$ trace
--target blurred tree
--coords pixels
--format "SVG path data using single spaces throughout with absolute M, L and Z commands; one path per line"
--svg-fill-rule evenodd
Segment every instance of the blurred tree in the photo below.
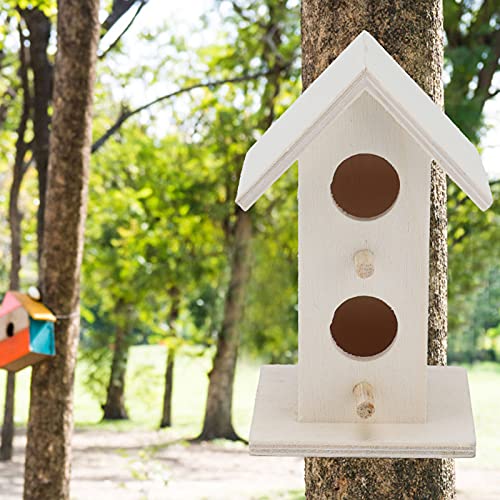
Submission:
M 171 355 L 167 355 L 165 379 L 171 380 L 173 356 L 176 350 L 185 345 L 210 344 L 209 333 L 200 333 L 206 325 L 204 319 L 195 330 L 181 326 L 196 322 L 186 317 L 180 322 L 175 319 L 185 310 L 189 317 L 190 302 L 199 300 L 204 287 L 217 287 L 217 277 L 223 274 L 219 231 L 207 215 L 215 203 L 216 193 L 210 190 L 215 178 L 210 168 L 212 161 L 202 148 L 183 133 L 156 138 L 144 127 L 131 122 L 120 131 L 121 142 L 110 141 L 95 158 L 91 181 L 86 253 L 84 263 L 84 316 L 89 324 L 83 338 L 83 355 L 101 364 L 109 358 L 96 352 L 112 350 L 115 358 L 110 372 L 105 417 L 124 417 L 126 413 L 123 400 L 124 384 L 128 347 L 137 342 L 163 343 Z M 115 323 L 120 336 L 109 349 L 108 326 Z M 167 383 L 164 404 L 170 401 L 171 389 Z M 111 401 L 122 401 L 113 406 Z M 93 375 L 91 384 L 97 380 Z
M 22 214 L 19 207 L 19 197 L 22 182 L 28 166 L 26 159 L 28 148 L 26 136 L 30 111 L 31 97 L 29 88 L 26 40 L 23 31 L 22 20 L 18 20 L 19 44 L 19 73 L 22 96 L 22 109 L 18 124 L 15 156 L 12 175 L 12 180 L 9 197 L 9 223 L 11 240 L 10 261 L 9 290 L 19 290 L 19 277 L 21 266 L 21 243 L 22 239 L 21 232 Z M 0 460 L 11 460 L 13 448 L 14 422 L 15 372 L 8 372 L 6 385 L 4 411 L 1 437 Z
M 177 350 L 175 345 L 169 344 L 171 345 L 167 345 L 167 360 L 165 374 L 165 382 L 163 400 L 162 415 L 160 423 L 160 428 L 164 428 L 172 426 L 172 402 L 174 373 L 176 350 Z M 177 327 L 176 322 L 178 320 L 179 314 L 180 301 L 179 296 L 180 292 L 176 285 L 170 288 L 169 293 L 171 303 L 168 320 L 168 326 L 171 331 L 175 332 Z
M 114 420 L 127 419 L 128 417 L 125 405 L 125 378 L 128 355 L 132 315 L 134 311 L 135 304 L 129 303 L 125 303 L 119 298 L 114 309 L 115 318 L 113 322 L 115 327 L 115 334 L 114 343 L 112 347 L 113 354 L 109 382 L 107 388 L 107 395 L 105 404 L 103 406 L 103 420 Z
M 485 130 L 484 111 L 486 103 L 497 96 L 500 89 L 495 88 L 495 78 L 500 68 L 500 0 L 469 1 L 444 0 L 444 24 L 447 43 L 445 47 L 445 70 L 449 79 L 445 88 L 445 104 L 446 112 L 469 138 L 477 145 Z M 449 258 L 449 351 L 450 361 L 474 360 L 476 345 L 468 339 L 475 329 L 471 322 L 473 296 L 481 287 L 488 286 L 488 270 L 499 263 L 495 250 L 500 243 L 500 206 L 499 202 L 500 182 L 491 182 L 495 204 L 486 212 L 481 212 L 452 181 L 448 185 L 448 205 L 449 221 L 448 236 Z
M 234 204 L 238 179 L 245 153 L 249 148 L 255 132 L 263 133 L 272 123 L 277 115 L 277 106 L 282 94 L 282 85 L 290 79 L 297 48 L 297 32 L 292 20 L 297 18 L 297 5 L 291 2 L 285 3 L 272 0 L 266 0 L 258 3 L 230 2 L 232 13 L 226 17 L 226 21 L 236 26 L 237 38 L 233 41 L 229 31 L 226 36 L 231 45 L 223 49 L 221 54 L 212 54 L 212 64 L 224 61 L 224 65 L 241 64 L 241 54 L 250 54 L 250 65 L 258 56 L 258 63 L 269 71 L 252 95 L 248 86 L 243 94 L 228 90 L 225 96 L 212 101 L 211 108 L 215 114 L 206 147 L 213 149 L 215 144 L 224 169 L 220 176 L 220 190 L 226 205 L 225 212 L 220 222 L 224 231 L 225 245 L 229 263 L 229 275 L 222 322 L 217 338 L 216 352 L 209 378 L 209 383 L 203 429 L 198 439 L 207 440 L 220 438 L 239 439 L 232 425 L 232 403 L 235 368 L 240 341 L 240 332 L 246 291 L 252 265 L 250 258 L 251 241 L 255 231 L 253 214 L 244 212 Z
M 445 108 L 448 115 L 473 142 L 479 143 L 484 124 L 484 105 L 500 92 L 500 88 L 494 88 L 494 76 L 499 71 L 500 57 L 500 0 L 444 0 L 444 24 L 446 36 L 446 69 L 450 79 L 445 88 Z
M 449 251 L 449 358 L 451 362 L 470 362 L 476 359 L 478 346 L 483 340 L 475 337 L 477 330 L 481 331 L 480 337 L 487 333 L 474 323 L 475 298 L 479 294 L 487 294 L 489 287 L 494 286 L 492 281 L 498 276 L 491 272 L 498 267 L 498 254 L 497 249 L 500 244 L 500 183 L 494 182 L 492 186 L 494 203 L 487 212 L 482 212 L 454 185 L 450 185 L 448 191 L 454 193 L 448 199 L 449 219 L 448 243 Z
M 474 306 L 471 323 L 471 336 L 472 348 L 477 352 L 476 357 L 481 360 L 496 361 L 498 356 L 495 344 L 500 336 L 500 268 L 499 265 L 492 267 L 488 275 L 487 284 L 477 295 Z
M 297 281 L 298 277 L 297 268 L 297 170 L 291 168 L 280 180 L 277 186 L 269 191 L 266 198 L 259 200 L 259 210 L 265 210 L 252 244 L 253 265 L 251 278 L 247 288 L 244 320 L 241 325 L 242 339 L 242 347 L 248 353 L 272 363 L 295 363 L 297 358 L 297 335 L 298 313 Z
M 28 122 L 32 122 L 33 139 L 16 145 L 16 157 L 32 152 L 31 160 L 19 170 L 14 169 L 14 181 L 12 186 L 9 219 L 13 221 L 12 228 L 13 237 L 11 258 L 14 266 L 11 270 L 11 283 L 13 273 L 18 275 L 20 268 L 20 227 L 21 219 L 17 220 L 19 212 L 16 208 L 20 184 L 26 170 L 31 163 L 35 164 L 38 175 L 37 233 L 38 247 L 38 265 L 43 247 L 45 197 L 49 149 L 50 111 L 52 94 L 53 66 L 49 53 L 52 25 L 51 18 L 55 15 L 56 5 L 55 0 L 37 0 L 27 4 L 11 0 L 3 3 L 0 13 L 5 23 L 0 34 L 2 38 L 0 58 L 5 58 L 6 54 L 4 40 L 9 36 L 10 20 L 15 18 L 23 25 L 26 35 L 22 34 L 21 46 L 25 48 L 24 63 L 31 71 L 31 78 L 27 72 L 23 85 L 13 85 L 11 81 L 7 87 L 0 108 L 0 121 L 5 121 L 8 107 L 21 89 L 22 109 L 19 120 L 20 126 L 25 122 L 24 127 L 31 135 L 31 129 Z M 13 428 L 14 376 L 9 373 L 4 408 L 4 423 L 2 429 L 2 456 L 9 457 L 12 447 Z M 112 10 L 102 25 L 103 37 L 123 15 L 134 5 L 139 4 L 135 14 L 126 29 L 132 24 L 147 0 L 115 0 L 112 5 Z M 106 53 L 117 45 L 124 32 L 122 32 L 111 46 L 106 49 Z M 33 95 L 26 101 L 27 92 Z M 10 65 L 2 64 L 2 71 Z
M 26 453 L 24 499 L 69 499 L 71 433 L 73 425 L 72 412 L 73 382 L 79 331 L 79 289 L 84 227 L 87 201 L 88 170 L 91 142 L 91 121 L 96 59 L 100 25 L 98 20 L 99 0 L 62 0 L 59 4 L 57 28 L 58 50 L 56 58 L 54 89 L 54 112 L 50 142 L 50 150 L 41 269 L 42 294 L 45 302 L 58 318 L 56 325 L 56 355 L 53 359 L 41 362 L 32 368 L 31 400 Z

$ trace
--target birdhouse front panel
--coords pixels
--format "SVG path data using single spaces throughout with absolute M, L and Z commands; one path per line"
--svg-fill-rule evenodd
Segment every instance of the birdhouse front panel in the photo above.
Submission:
M 364 92 L 337 120 L 325 128 L 299 158 L 299 341 L 298 418 L 305 422 L 358 422 L 360 418 L 353 403 L 353 388 L 362 381 L 374 388 L 377 409 L 370 421 L 377 422 L 423 422 L 426 417 L 426 375 L 430 180 L 431 159 L 369 92 Z
M 10 371 L 18 371 L 39 361 L 55 354 L 55 341 L 54 328 L 55 316 L 42 304 L 19 292 L 7 292 L 0 308 L 0 368 L 4 368 Z

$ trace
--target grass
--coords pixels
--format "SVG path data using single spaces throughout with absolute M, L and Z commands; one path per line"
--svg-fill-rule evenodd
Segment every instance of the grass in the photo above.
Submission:
M 126 398 L 130 421 L 101 423 L 101 401 L 90 393 L 82 382 L 87 371 L 94 368 L 84 363 L 78 363 L 75 390 L 75 418 L 77 427 L 97 427 L 105 429 L 125 431 L 132 428 L 155 429 L 159 423 L 161 411 L 165 357 L 165 348 L 153 346 L 138 346 L 131 349 L 126 385 Z M 468 367 L 472 401 L 477 433 L 477 458 L 463 460 L 464 465 L 472 467 L 500 467 L 500 401 L 498 389 L 500 385 L 500 364 L 480 363 Z M 195 437 L 201 430 L 208 380 L 207 374 L 211 366 L 210 356 L 198 356 L 178 355 L 174 377 L 173 416 L 175 434 L 182 438 Z M 234 390 L 233 419 L 236 430 L 241 437 L 247 439 L 258 377 L 258 362 L 242 358 L 238 365 Z M 16 398 L 16 423 L 23 426 L 26 422 L 28 415 L 29 385 L 30 369 L 19 372 L 17 379 Z M 4 398 L 5 372 L 0 374 L 0 402 Z
M 74 401 L 76 426 L 85 428 L 97 426 L 104 429 L 125 431 L 130 428 L 156 429 L 160 421 L 164 382 L 165 349 L 160 346 L 136 346 L 131 348 L 126 380 L 126 404 L 130 420 L 113 422 L 101 422 L 102 413 L 101 405 L 103 401 L 90 392 L 83 382 L 88 371 L 94 368 L 85 362 L 79 362 L 77 366 Z M 201 431 L 208 380 L 207 374 L 211 366 L 211 356 L 201 356 L 179 355 L 176 359 L 176 367 L 174 375 L 173 410 L 173 419 L 177 433 L 187 437 L 193 437 Z M 258 378 L 258 362 L 242 359 L 238 364 L 235 384 L 233 408 L 233 420 L 235 428 L 241 437 L 248 439 L 250 420 Z M 16 405 L 15 416 L 16 424 L 20 426 L 25 425 L 28 419 L 29 389 L 31 370 L 28 368 L 18 373 L 16 380 Z M 0 407 L 4 399 L 6 372 L 0 370 Z
M 500 468 L 500 363 L 480 363 L 471 366 L 467 366 L 469 377 L 472 404 L 476 429 L 477 441 L 477 456 L 473 459 L 461 459 L 464 465 L 473 467 Z

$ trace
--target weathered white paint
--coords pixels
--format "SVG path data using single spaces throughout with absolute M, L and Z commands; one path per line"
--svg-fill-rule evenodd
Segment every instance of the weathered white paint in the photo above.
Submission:
M 424 422 L 426 414 L 426 386 L 430 171 L 431 159 L 414 140 L 370 94 L 364 93 L 334 122 L 330 123 L 299 158 L 299 374 L 298 419 L 305 422 L 355 422 L 359 420 L 352 402 L 352 387 L 361 380 L 369 382 L 377 392 L 377 411 L 371 422 Z M 385 158 L 395 169 L 400 179 L 400 193 L 393 206 L 384 214 L 373 220 L 356 220 L 342 212 L 331 198 L 330 185 L 336 168 L 342 161 L 356 153 L 371 153 Z M 398 332 L 392 345 L 383 353 L 372 358 L 356 358 L 341 351 L 331 337 L 329 328 L 335 309 L 348 298 L 362 295 L 374 296 L 386 302 L 394 310 L 398 323 Z M 354 254 L 361 248 L 370 248 L 377 258 L 377 271 L 370 279 L 362 280 L 357 277 L 352 261 Z
M 297 404 L 297 367 L 288 365 L 262 366 L 250 435 L 250 453 L 254 455 L 343 457 L 443 458 L 466 457 L 475 457 L 476 443 L 466 370 L 458 367 L 428 367 L 428 417 L 426 423 L 402 424 L 373 424 L 360 419 L 359 423 L 310 423 L 298 422 L 296 418 Z
M 481 159 L 476 149 L 452 122 L 381 46 L 374 38 L 365 31 L 358 36 L 251 148 L 245 158 L 236 201 L 246 211 L 293 163 L 324 128 L 333 121 L 358 98 L 361 93 L 368 92 L 376 98 L 421 146 L 470 197 L 484 211 L 493 201 L 487 178 Z

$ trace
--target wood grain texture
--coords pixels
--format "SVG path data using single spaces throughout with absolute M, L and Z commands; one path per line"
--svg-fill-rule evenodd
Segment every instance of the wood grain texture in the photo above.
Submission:
M 299 382 L 298 415 L 302 422 L 355 422 L 359 420 L 352 402 L 352 387 L 361 380 L 366 380 L 378 389 L 378 407 L 373 422 L 424 422 L 426 412 L 426 374 L 429 211 L 431 159 L 407 133 L 370 94 L 364 93 L 336 121 L 330 124 L 299 158 Z M 330 191 L 330 184 L 337 166 L 355 153 L 371 153 L 386 159 L 397 172 L 400 180 L 400 195 L 388 212 L 373 220 L 356 220 L 342 212 L 333 201 Z M 398 329 L 395 340 L 387 351 L 371 358 L 361 360 L 347 355 L 338 348 L 330 336 L 329 327 L 334 312 L 345 300 L 357 296 L 372 296 L 382 300 L 392 308 L 398 321 Z M 377 273 L 368 280 L 359 280 L 352 264 L 352 257 L 358 248 L 369 247 L 377 256 Z
M 418 1 L 410 0 L 382 1 L 356 0 L 350 2 L 311 0 L 302 0 L 302 72 L 304 88 L 308 87 L 318 76 L 362 30 L 367 29 L 428 95 L 439 106 L 443 105 L 442 71 L 443 65 L 443 33 L 442 0 Z M 451 460 L 407 460 L 342 458 L 332 459 L 306 458 L 305 471 L 306 493 L 307 498 L 324 499 L 432 498 L 441 500 L 454 498 L 454 466 Z M 446 178 L 439 166 L 433 165 L 431 182 L 430 260 L 428 343 L 428 363 L 433 364 L 446 364 L 447 299 L 446 196 Z
M 355 423 L 308 423 L 298 422 L 295 417 L 297 402 L 297 367 L 292 365 L 269 365 L 262 366 L 250 435 L 250 453 L 257 455 L 335 457 L 471 457 L 475 455 L 475 435 L 466 370 L 458 367 L 427 367 L 429 400 L 427 421 L 423 423 L 389 424 L 374 424 L 360 419 Z M 417 496 L 409 498 L 430 498 Z M 391 495 L 384 498 L 396 498 Z
M 372 417 L 376 410 L 374 394 L 374 390 L 370 383 L 364 382 L 360 382 L 354 386 L 353 390 L 353 394 L 355 398 L 356 407 L 356 411 L 359 417 L 363 419 L 368 419 Z

